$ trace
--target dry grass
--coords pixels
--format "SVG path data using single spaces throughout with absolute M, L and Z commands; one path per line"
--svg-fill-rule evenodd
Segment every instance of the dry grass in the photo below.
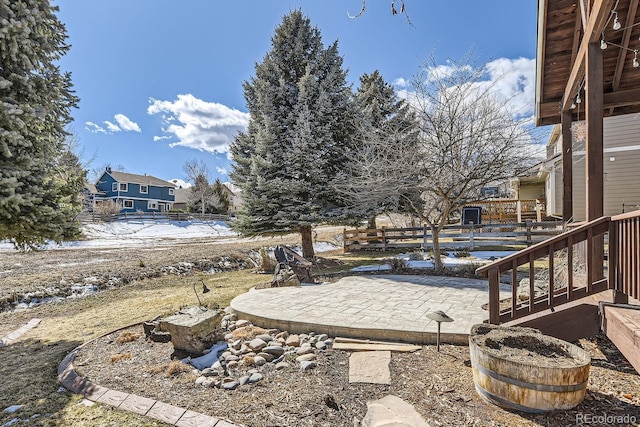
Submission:
M 116 343 L 121 344 L 134 341 L 140 337 L 141 337 L 141 334 L 135 333 L 129 331 L 125 332 L 124 332 L 118 336 L 115 341 Z
M 249 339 L 266 332 L 266 330 L 262 328 L 252 325 L 246 326 L 235 329 L 232 333 L 234 339 L 241 339 L 245 340 Z
M 127 353 L 113 355 L 111 356 L 110 361 L 112 364 L 115 363 L 125 360 L 130 360 L 132 356 L 131 352 L 127 352 Z
M 60 392 L 57 380 L 57 366 L 67 353 L 80 344 L 120 327 L 178 311 L 182 306 L 191 305 L 197 302 L 193 290 L 193 282 L 201 278 L 212 291 L 199 296 L 204 306 L 227 306 L 233 298 L 270 278 L 247 271 L 234 272 L 184 277 L 169 276 L 139 281 L 111 290 L 107 290 L 86 298 L 42 305 L 26 311 L 0 313 L 0 323 L 3 327 L 3 335 L 25 324 L 32 318 L 41 318 L 42 322 L 16 343 L 0 349 L 0 376 L 2 383 L 0 390 L 0 408 L 18 404 L 24 406 L 14 414 L 0 412 L 0 426 L 15 418 L 29 419 L 28 425 L 61 426 L 161 426 L 166 424 L 101 405 L 86 406 L 79 397 L 67 392 Z

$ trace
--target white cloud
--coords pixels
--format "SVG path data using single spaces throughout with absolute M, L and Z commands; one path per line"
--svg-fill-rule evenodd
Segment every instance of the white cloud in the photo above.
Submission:
M 188 182 L 181 179 L 171 179 L 170 182 L 174 183 L 177 187 L 178 188 L 188 188 L 192 186 L 192 184 Z
M 228 175 L 228 173 L 229 173 L 227 169 L 223 167 L 216 167 L 216 171 L 221 175 Z
M 394 80 L 392 84 L 396 87 L 405 88 L 409 85 L 409 82 L 405 79 L 401 77 Z
M 93 122 L 85 122 L 85 129 L 90 132 L 95 133 L 107 133 L 106 129 L 105 129 Z
M 178 141 L 170 143 L 170 147 L 182 146 L 213 153 L 220 153 L 227 152 L 229 145 L 233 140 L 238 131 L 245 131 L 249 121 L 249 114 L 228 107 L 219 103 L 207 102 L 199 99 L 190 94 L 181 94 L 173 101 L 165 101 L 150 99 L 150 104 L 147 110 L 148 114 L 155 114 L 162 113 L 162 118 L 166 126 L 162 129 L 164 133 L 169 135 Z M 167 135 L 153 137 L 156 141 L 167 138 Z
M 114 117 L 116 123 L 107 120 L 103 121 L 104 127 L 93 122 L 85 122 L 85 129 L 90 132 L 95 133 L 111 134 L 123 131 L 130 131 L 141 132 L 141 129 L 138 124 L 132 121 L 126 116 L 122 114 L 116 114 Z
M 119 126 L 113 123 L 108 121 L 104 121 L 104 124 L 106 124 L 108 133 L 120 132 L 121 130 Z
M 116 114 L 114 117 L 120 128 L 124 131 L 130 131 L 141 132 L 141 129 L 138 124 L 132 121 L 126 116 L 122 114 Z
M 512 59 L 508 58 L 499 58 L 484 65 L 483 70 L 486 79 L 475 83 L 469 87 L 470 97 L 477 90 L 483 91 L 487 89 L 500 100 L 504 102 L 505 106 L 515 113 L 518 118 L 525 118 L 533 115 L 535 96 L 535 59 L 523 58 Z M 438 76 L 454 75 L 457 71 L 455 65 L 445 64 L 426 70 L 426 80 L 434 79 Z M 411 91 L 410 87 L 404 88 L 400 85 L 395 85 L 401 89 L 396 92 L 401 99 L 414 100 L 417 95 Z M 395 81 L 406 82 L 405 79 L 400 78 Z

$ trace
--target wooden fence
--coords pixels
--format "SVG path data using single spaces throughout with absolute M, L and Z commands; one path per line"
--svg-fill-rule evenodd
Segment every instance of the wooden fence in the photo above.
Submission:
M 522 199 L 518 200 L 514 199 L 494 199 L 471 202 L 465 205 L 465 207 L 481 207 L 482 222 L 491 223 L 497 222 L 504 223 L 517 223 L 524 222 L 528 220 L 540 222 L 546 217 L 546 202 L 542 199 Z
M 108 222 L 130 220 L 160 220 L 183 221 L 212 221 L 217 220 L 226 221 L 230 220 L 229 215 L 217 214 L 203 214 L 195 213 L 173 212 L 146 212 L 142 213 L 132 212 L 123 212 L 116 214 L 101 214 L 94 212 L 83 212 L 77 219 L 84 223 L 93 222 Z
M 519 223 L 512 223 L 477 225 L 449 225 L 444 227 L 439 236 L 440 245 L 441 249 L 467 249 L 490 246 L 517 245 L 531 245 L 545 240 L 562 232 L 562 221 L 551 221 L 537 222 L 527 221 Z M 343 230 L 343 247 L 345 252 L 364 250 L 378 250 L 419 248 L 425 250 L 433 248 L 433 238 L 430 228 L 426 225 L 422 227 L 366 229 Z

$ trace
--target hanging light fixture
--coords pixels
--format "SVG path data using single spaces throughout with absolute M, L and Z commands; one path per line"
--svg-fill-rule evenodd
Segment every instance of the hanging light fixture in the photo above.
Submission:
M 617 11 L 612 11 L 612 12 L 614 15 L 614 20 L 612 28 L 617 31 L 618 30 L 621 28 L 621 24 L 618 17 Z
M 580 104 L 582 102 L 579 91 L 576 96 L 575 102 L 576 104 Z
M 603 51 L 604 50 L 608 47 L 607 41 L 606 43 L 604 36 L 604 33 L 602 33 L 601 44 L 600 42 L 600 47 Z
M 638 59 L 638 50 L 634 50 L 634 56 L 632 64 L 634 68 L 636 68 L 640 67 L 640 63 Z

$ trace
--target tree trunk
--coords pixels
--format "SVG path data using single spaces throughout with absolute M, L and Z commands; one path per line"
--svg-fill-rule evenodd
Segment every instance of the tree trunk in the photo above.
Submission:
M 368 229 L 376 229 L 376 216 L 371 216 L 373 217 L 369 218 L 367 226 Z
M 439 242 L 439 237 L 440 227 L 434 224 L 430 224 L 430 226 L 432 233 L 434 264 L 435 274 L 440 274 L 443 270 L 443 265 L 441 257 L 441 252 Z
M 311 261 L 315 255 L 313 247 L 312 230 L 311 226 L 304 226 L 300 228 L 301 239 L 302 253 L 303 257 L 308 260 Z

